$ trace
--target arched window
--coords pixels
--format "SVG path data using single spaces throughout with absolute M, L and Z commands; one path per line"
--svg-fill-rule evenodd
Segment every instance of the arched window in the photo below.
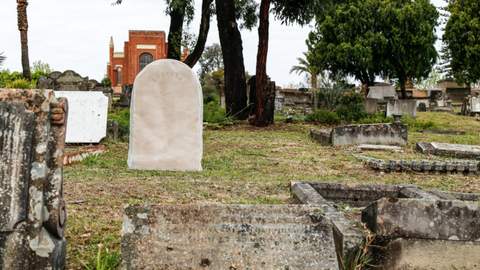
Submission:
M 152 62 L 153 62 L 153 56 L 149 53 L 142 53 L 140 56 L 139 60 L 140 66 L 140 71 L 144 69 L 143 68 Z

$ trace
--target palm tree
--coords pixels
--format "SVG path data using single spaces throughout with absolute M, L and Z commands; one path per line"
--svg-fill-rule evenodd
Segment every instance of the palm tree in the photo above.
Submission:
M 1 66 L 6 58 L 3 54 L 3 53 L 4 52 L 0 53 L 0 66 Z
M 291 73 L 295 73 L 300 74 L 304 73 L 309 74 L 310 78 L 311 86 L 313 89 L 317 89 L 318 85 L 318 75 L 319 75 L 321 71 L 319 67 L 309 62 L 309 53 L 304 53 L 304 58 L 297 58 L 299 63 L 299 65 L 297 65 L 293 66 L 290 72 Z
M 21 42 L 22 65 L 24 78 L 31 80 L 31 74 L 29 61 L 28 44 L 28 21 L 27 12 L 28 0 L 17 0 L 17 6 L 18 28 L 20 32 Z

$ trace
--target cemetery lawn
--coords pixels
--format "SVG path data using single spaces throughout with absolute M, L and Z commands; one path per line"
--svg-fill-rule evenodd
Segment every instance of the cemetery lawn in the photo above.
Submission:
M 461 192 L 480 192 L 480 177 L 459 175 L 434 175 L 407 173 L 395 173 L 387 174 L 375 172 L 365 168 L 361 162 L 351 154 L 357 151 L 351 147 L 341 147 L 337 148 L 320 146 L 309 138 L 309 129 L 314 126 L 301 123 L 295 124 L 280 124 L 264 129 L 260 129 L 241 124 L 216 130 L 206 130 L 204 134 L 204 171 L 193 173 L 132 171 L 128 170 L 126 164 L 128 144 L 124 142 L 106 142 L 108 152 L 98 158 L 90 158 L 79 164 L 66 167 L 64 175 L 65 179 L 64 190 L 67 202 L 68 220 L 67 234 L 68 246 L 68 269 L 83 269 L 95 260 L 100 246 L 102 260 L 111 265 L 118 263 L 120 248 L 120 235 L 124 205 L 149 203 L 160 204 L 211 203 L 244 204 L 281 204 L 291 202 L 289 187 L 291 181 L 321 181 L 351 183 L 415 184 L 422 187 Z M 471 144 L 480 144 L 480 122 L 472 118 L 443 113 L 420 113 L 415 127 L 410 128 L 409 143 L 404 153 L 367 152 L 361 154 L 373 157 L 403 159 L 434 159 L 415 152 L 415 143 L 420 141 Z M 423 129 L 464 131 L 466 135 L 445 135 L 419 132 Z

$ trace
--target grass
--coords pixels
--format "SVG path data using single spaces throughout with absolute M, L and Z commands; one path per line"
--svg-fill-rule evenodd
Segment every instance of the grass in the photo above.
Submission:
M 105 154 L 65 168 L 64 176 L 65 180 L 64 189 L 69 215 L 67 232 L 68 246 L 68 269 L 84 269 L 86 264 L 92 266 L 99 256 L 117 256 L 120 250 L 120 234 L 124 205 L 149 203 L 176 204 L 203 202 L 215 202 L 231 204 L 281 204 L 290 202 L 289 185 L 291 181 L 320 181 L 350 183 L 360 183 L 415 184 L 423 187 L 462 192 L 480 192 L 480 180 L 478 176 L 451 175 L 435 175 L 404 173 L 382 174 L 366 169 L 361 162 L 352 156 L 353 149 L 348 147 L 333 148 L 320 146 L 309 138 L 308 130 L 313 126 L 300 123 L 296 124 L 280 124 L 264 129 L 259 129 L 244 125 L 229 126 L 218 130 L 206 130 L 204 134 L 204 144 L 205 148 L 203 164 L 204 171 L 196 173 L 129 171 L 126 164 L 128 144 L 124 142 L 115 143 L 111 142 L 107 143 L 108 150 Z M 465 135 L 441 135 L 422 133 L 415 131 L 410 133 L 409 144 L 404 153 L 387 154 L 380 152 L 367 153 L 368 155 L 387 158 L 396 157 L 406 159 L 422 159 L 429 158 L 413 151 L 417 141 L 433 141 L 453 143 L 480 144 L 480 123 L 473 118 L 441 113 L 420 113 L 417 121 L 434 122 L 436 129 L 451 129 L 466 131 Z M 106 249 L 99 251 L 99 245 Z M 111 260 L 100 258 L 101 262 Z

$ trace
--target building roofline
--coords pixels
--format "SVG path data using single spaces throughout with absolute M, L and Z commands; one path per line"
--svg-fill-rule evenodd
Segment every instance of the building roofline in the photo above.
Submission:
M 129 30 L 129 33 L 156 33 L 163 34 L 167 33 L 165 31 L 151 30 Z

